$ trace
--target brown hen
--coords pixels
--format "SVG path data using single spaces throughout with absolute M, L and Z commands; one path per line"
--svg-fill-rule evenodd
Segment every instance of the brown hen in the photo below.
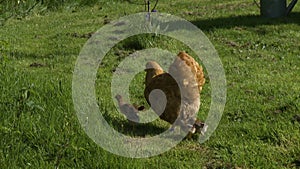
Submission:
M 155 112 L 161 119 L 168 122 L 173 125 L 171 129 L 178 125 L 185 131 L 190 131 L 191 133 L 200 132 L 197 127 L 201 127 L 202 129 L 204 123 L 199 123 L 199 120 L 196 121 L 196 116 L 200 106 L 200 93 L 205 82 L 203 70 L 201 66 L 190 56 L 184 52 L 180 52 L 177 56 L 174 61 L 169 68 L 169 73 L 164 72 L 162 68 L 155 61 L 151 61 L 146 64 L 146 70 L 145 86 L 144 95 L 148 103 Z

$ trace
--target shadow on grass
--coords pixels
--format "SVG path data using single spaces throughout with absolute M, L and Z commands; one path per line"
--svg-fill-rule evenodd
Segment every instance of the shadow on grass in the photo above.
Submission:
M 300 12 L 293 12 L 295 13 L 291 13 L 288 17 L 276 18 L 266 18 L 259 15 L 245 15 L 239 16 L 223 17 L 215 18 L 203 19 L 199 19 L 191 21 L 191 23 L 195 25 L 199 28 L 204 31 L 208 31 L 216 28 L 218 29 L 223 28 L 228 29 L 236 27 L 253 27 L 261 25 L 271 25 L 292 24 L 296 24 L 300 25 Z M 173 31 L 185 29 L 188 30 L 192 28 L 190 27 L 183 27 L 186 25 L 186 21 L 170 21 L 172 22 L 163 23 L 162 22 L 160 26 L 163 28 L 168 28 L 168 31 Z
M 246 27 L 253 27 L 261 25 L 270 25 L 291 24 L 296 24 L 300 25 L 300 12 L 292 12 L 288 17 L 278 18 L 266 18 L 259 15 L 246 15 L 242 16 L 222 17 L 218 18 L 206 19 L 200 20 L 202 19 L 192 21 L 192 23 L 198 27 L 202 30 L 207 31 L 214 28 L 227 28 L 227 29 L 241 26 Z
M 132 124 L 128 122 L 123 122 L 121 126 L 120 124 L 117 128 L 115 127 L 116 130 L 126 135 L 131 136 L 141 137 L 152 136 L 157 135 L 163 133 L 166 129 L 167 128 L 160 127 L 156 125 L 151 123 L 141 124 Z
M 299 167 L 300 169 L 300 160 L 294 160 L 292 163 L 294 166 L 298 168 Z
M 156 125 L 157 124 L 153 124 L 153 122 L 149 123 L 145 123 L 135 124 L 128 122 L 130 121 L 124 120 L 116 119 L 105 114 L 103 114 L 104 117 L 109 124 L 117 131 L 123 134 L 130 136 L 142 137 L 149 136 L 157 135 L 162 133 L 166 130 L 168 130 L 165 127 Z

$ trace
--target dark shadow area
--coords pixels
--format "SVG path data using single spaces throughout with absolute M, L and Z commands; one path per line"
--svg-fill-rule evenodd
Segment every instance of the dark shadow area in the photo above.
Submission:
M 112 127 L 118 132 L 131 137 L 138 137 L 147 138 L 155 136 L 162 134 L 161 137 L 162 137 L 174 140 L 181 140 L 182 138 L 185 140 L 193 140 L 195 141 L 199 139 L 200 134 L 198 133 L 193 134 L 189 137 L 187 136 L 183 133 L 178 133 L 178 131 L 174 131 L 170 133 L 165 132 L 169 130 L 170 129 L 166 126 L 158 126 L 157 124 L 153 123 L 155 121 L 148 123 L 140 123 L 138 124 L 129 122 L 128 120 L 124 120 L 114 119 L 108 115 L 103 114 L 104 117 L 111 127 Z M 156 122 L 161 119 L 155 119 Z M 171 127 L 171 124 L 168 126 Z M 179 126 L 177 126 L 178 130 Z
M 295 160 L 291 163 L 297 168 L 300 168 L 300 160 Z
M 259 15 L 244 15 L 224 17 L 200 19 L 190 21 L 192 24 L 196 26 L 203 31 L 209 31 L 215 29 L 229 29 L 237 27 L 254 27 L 262 25 L 275 25 L 292 24 L 296 24 L 300 25 L 300 12 L 292 12 L 288 17 L 276 18 L 269 18 L 263 17 Z M 170 32 L 180 30 L 195 31 L 195 28 L 188 24 L 187 25 L 187 21 L 183 20 L 176 20 L 167 22 L 157 19 L 152 19 L 153 26 L 154 25 L 159 25 L 162 30 L 166 29 L 166 32 Z
M 291 24 L 296 24 L 300 25 L 300 12 L 291 12 L 288 17 L 278 18 L 266 18 L 259 15 L 248 15 L 240 16 L 222 17 L 218 18 L 206 19 L 200 20 L 202 19 L 191 21 L 191 22 L 199 28 L 204 31 L 208 31 L 215 28 L 225 28 L 227 29 L 241 26 L 248 27 L 253 27 L 261 25 L 270 25 Z
M 116 120 L 112 117 L 106 114 L 102 114 L 106 120 L 110 125 L 112 127 L 117 131 L 124 134 L 129 136 L 144 137 L 148 135 L 151 136 L 160 134 L 166 130 L 166 128 L 158 126 L 152 123 L 144 123 L 146 124 L 140 123 L 141 124 L 130 123 L 129 121 L 125 120 Z
M 153 123 L 139 124 L 132 124 L 126 121 L 121 124 L 114 124 L 114 129 L 128 136 L 145 137 L 148 135 L 148 136 L 152 136 L 157 135 L 162 133 L 166 130 L 168 129 L 164 128 L 151 124 Z
M 15 50 L 16 51 L 4 51 L 3 54 L 11 58 L 12 57 L 18 59 L 30 58 L 33 59 L 42 58 L 42 56 L 36 53 L 30 52 L 31 53 L 27 52 L 23 52 Z

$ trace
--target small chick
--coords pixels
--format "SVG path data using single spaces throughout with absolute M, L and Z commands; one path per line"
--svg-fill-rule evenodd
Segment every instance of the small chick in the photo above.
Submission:
M 139 123 L 139 120 L 138 111 L 133 105 L 126 103 L 124 103 L 124 102 L 121 95 L 116 95 L 115 97 L 118 102 L 119 108 L 121 112 L 122 113 L 126 116 L 127 120 L 132 123 L 132 122 Z

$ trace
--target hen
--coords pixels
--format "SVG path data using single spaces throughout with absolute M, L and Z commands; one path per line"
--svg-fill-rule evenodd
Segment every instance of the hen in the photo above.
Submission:
M 184 52 L 180 52 L 177 56 L 174 61 L 169 68 L 169 73 L 164 72 L 162 68 L 155 61 L 151 61 L 146 64 L 146 70 L 145 86 L 144 95 L 148 103 L 155 112 L 161 119 L 168 122 L 172 125 L 171 129 L 174 129 L 174 127 L 179 125 L 182 130 L 187 131 L 191 133 L 200 132 L 199 128 L 206 128 L 205 124 L 197 120 L 196 116 L 200 106 L 200 93 L 205 82 L 203 70 L 201 66 L 190 56 Z

